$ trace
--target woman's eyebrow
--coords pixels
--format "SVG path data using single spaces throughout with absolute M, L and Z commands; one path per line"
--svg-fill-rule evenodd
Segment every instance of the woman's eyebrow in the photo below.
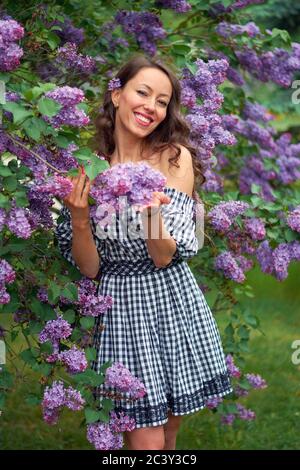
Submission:
M 145 86 L 152 91 L 152 88 L 148 85 L 144 83 L 142 83 L 140 84 Z M 167 94 L 162 93 L 158 96 L 165 96 L 169 97 L 169 95 Z

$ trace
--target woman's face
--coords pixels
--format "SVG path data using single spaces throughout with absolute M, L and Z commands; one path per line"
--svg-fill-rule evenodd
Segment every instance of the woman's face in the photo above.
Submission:
M 116 130 L 120 126 L 124 127 L 132 133 L 139 137 L 144 137 L 152 133 L 157 126 L 165 119 L 167 112 L 167 108 L 171 98 L 172 92 L 172 85 L 167 75 L 158 69 L 148 67 L 142 69 L 130 80 L 126 84 L 123 89 L 117 90 L 113 90 L 111 94 L 114 105 L 119 105 L 116 111 Z

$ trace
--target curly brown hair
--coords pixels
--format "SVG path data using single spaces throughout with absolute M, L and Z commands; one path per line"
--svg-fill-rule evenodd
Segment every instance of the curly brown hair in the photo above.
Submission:
M 139 70 L 145 67 L 151 67 L 159 69 L 167 75 L 172 85 L 172 96 L 168 105 L 166 117 L 152 133 L 145 137 L 142 143 L 142 153 L 145 148 L 149 149 L 154 153 L 159 152 L 160 156 L 163 151 L 168 148 L 175 148 L 175 154 L 170 157 L 168 162 L 178 168 L 179 164 L 177 163 L 181 153 L 181 149 L 175 144 L 180 144 L 186 147 L 190 152 L 192 157 L 195 179 L 193 191 L 193 197 L 198 200 L 196 190 L 197 182 L 200 186 L 206 181 L 201 164 L 196 155 L 196 149 L 190 145 L 189 140 L 191 129 L 180 110 L 181 96 L 181 87 L 174 71 L 159 60 L 158 61 L 139 54 L 134 56 L 121 67 L 114 78 L 119 78 L 123 86 L 137 74 Z M 97 117 L 94 122 L 96 132 L 91 144 L 95 151 L 100 155 L 103 155 L 110 163 L 110 155 L 114 152 L 115 146 L 114 136 L 115 120 L 115 115 L 116 111 L 111 98 L 111 91 L 106 90 L 104 94 L 103 104 Z

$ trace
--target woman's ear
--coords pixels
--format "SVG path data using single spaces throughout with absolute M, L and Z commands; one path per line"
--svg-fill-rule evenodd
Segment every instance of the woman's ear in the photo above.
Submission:
M 119 101 L 120 91 L 118 90 L 113 90 L 111 93 L 111 98 L 114 106 L 117 107 L 119 105 Z

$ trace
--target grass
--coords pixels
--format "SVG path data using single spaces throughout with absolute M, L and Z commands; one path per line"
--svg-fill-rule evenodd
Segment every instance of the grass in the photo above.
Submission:
M 299 264 L 290 265 L 288 280 L 280 283 L 270 276 L 264 275 L 257 270 L 250 273 L 248 279 L 254 290 L 255 298 L 244 302 L 259 316 L 265 336 L 256 331 L 250 342 L 251 352 L 245 356 L 247 367 L 246 371 L 260 374 L 267 380 L 268 388 L 251 392 L 249 396 L 241 399 L 241 403 L 255 411 L 257 418 L 254 422 L 237 422 L 231 427 L 224 427 L 219 424 L 219 417 L 205 409 L 191 415 L 184 416 L 177 440 L 177 449 L 228 449 L 245 449 L 249 450 L 262 449 L 299 449 L 300 423 L 299 419 L 300 413 L 299 405 L 300 393 L 299 385 L 300 367 L 291 363 L 292 350 L 291 345 L 293 341 L 300 338 L 300 321 Z M 29 391 L 34 393 L 37 386 L 34 372 L 30 372 L 27 383 L 21 383 L 9 397 L 6 409 L 1 418 L 0 439 L 0 449 L 93 449 L 86 439 L 86 428 L 80 426 L 83 414 L 65 410 L 57 426 L 48 426 L 42 420 L 40 407 L 28 405 L 24 400 Z M 220 318 L 217 323 L 222 325 L 226 319 Z

